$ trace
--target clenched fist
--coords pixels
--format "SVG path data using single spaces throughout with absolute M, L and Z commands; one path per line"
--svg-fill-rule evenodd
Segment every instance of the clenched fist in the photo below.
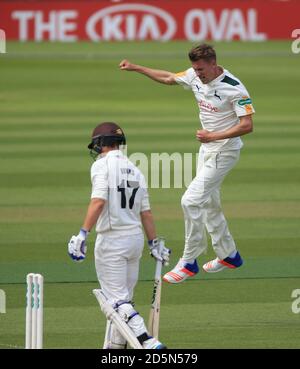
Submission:
M 125 59 L 121 61 L 119 65 L 120 69 L 123 70 L 131 71 L 135 70 L 135 64 L 130 63 L 128 60 Z

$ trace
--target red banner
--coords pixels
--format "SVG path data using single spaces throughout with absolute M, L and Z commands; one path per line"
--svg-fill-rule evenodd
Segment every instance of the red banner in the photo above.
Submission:
M 184 39 L 192 41 L 211 40 L 228 40 L 262 41 L 269 39 L 291 39 L 291 35 L 294 29 L 300 29 L 300 1 L 296 0 L 283 1 L 279 0 L 249 0 L 245 1 L 233 0 L 221 0 L 207 1 L 195 0 L 127 1 L 11 1 L 1 0 L 0 5 L 0 29 L 4 31 L 8 40 L 19 40 L 24 41 L 31 40 L 40 41 L 47 40 L 54 41 L 73 42 L 78 40 L 107 41 L 152 40 L 164 41 L 178 39 Z

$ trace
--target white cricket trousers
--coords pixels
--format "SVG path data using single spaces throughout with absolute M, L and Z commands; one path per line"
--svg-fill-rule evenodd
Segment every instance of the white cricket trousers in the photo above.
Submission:
M 98 234 L 96 240 L 94 254 L 95 252 L 95 263 L 97 276 L 102 290 L 108 301 L 112 305 L 118 302 L 129 302 L 118 307 L 118 314 L 124 319 L 133 315 L 134 317 L 128 322 L 128 326 L 132 329 L 133 333 L 138 337 L 148 332 L 143 319 L 138 313 L 137 315 L 131 303 L 133 296 L 134 288 L 138 280 L 140 257 L 141 259 L 144 243 L 144 236 L 142 232 L 137 234 L 127 235 L 121 235 L 116 232 L 110 233 Z M 116 326 L 113 323 L 110 331 L 109 324 L 107 324 L 106 332 L 107 336 L 108 348 L 124 348 L 127 340 L 120 334 Z
M 227 223 L 221 208 L 220 197 L 220 187 L 225 177 L 239 160 L 240 150 L 235 150 L 216 152 L 204 152 L 201 146 L 199 153 L 198 165 L 196 177 L 193 180 L 182 197 L 181 204 L 184 212 L 185 228 L 185 243 L 183 259 L 190 262 L 206 251 L 207 247 L 206 228 L 211 237 L 213 248 L 218 258 L 223 259 L 229 256 L 232 252 L 236 250 L 236 245 L 228 229 Z
M 105 233 L 103 234 L 98 234 L 96 240 L 94 252 L 95 256 L 95 264 L 97 276 L 101 286 L 102 291 L 109 301 L 109 303 L 114 304 L 119 301 L 131 301 L 133 296 L 134 288 L 138 280 L 140 257 L 141 259 L 144 243 L 144 237 L 143 233 L 123 236 L 115 233 L 113 234 Z

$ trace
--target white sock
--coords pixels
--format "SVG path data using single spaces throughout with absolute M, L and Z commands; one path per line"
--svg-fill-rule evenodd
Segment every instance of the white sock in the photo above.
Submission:
M 237 251 L 232 252 L 229 256 L 231 258 L 235 258 L 235 257 L 237 253 Z

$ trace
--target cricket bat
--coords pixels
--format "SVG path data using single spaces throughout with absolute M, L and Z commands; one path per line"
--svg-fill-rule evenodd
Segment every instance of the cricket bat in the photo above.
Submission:
M 156 263 L 154 282 L 152 298 L 150 313 L 149 317 L 148 328 L 149 334 L 158 339 L 159 331 L 160 306 L 161 294 L 162 281 L 161 278 L 162 262 L 157 260 Z M 161 240 L 162 245 L 163 244 L 164 240 Z

